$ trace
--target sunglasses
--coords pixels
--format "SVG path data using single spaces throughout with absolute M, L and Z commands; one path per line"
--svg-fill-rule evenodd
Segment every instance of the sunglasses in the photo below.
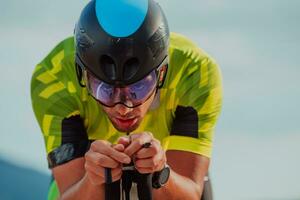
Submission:
M 132 84 L 120 87 L 112 85 L 100 80 L 94 75 L 86 69 L 83 70 L 83 78 L 88 90 L 89 94 L 96 100 L 101 104 L 107 107 L 113 107 L 118 104 L 122 104 L 127 107 L 132 108 L 139 106 L 148 100 L 160 85 L 162 80 L 165 75 L 168 63 L 168 57 L 166 57 L 159 67 L 155 69 L 148 74 L 142 79 Z

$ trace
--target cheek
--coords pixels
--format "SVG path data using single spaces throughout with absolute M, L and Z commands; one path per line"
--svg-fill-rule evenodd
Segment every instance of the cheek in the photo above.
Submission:
M 113 113 L 113 109 L 104 107 L 102 107 L 103 111 L 109 116 L 111 116 Z
M 144 104 L 141 106 L 137 107 L 133 109 L 131 113 L 135 116 L 141 118 L 142 118 L 146 115 L 147 111 L 147 109 L 145 105 Z
M 143 104 L 142 105 L 139 110 L 142 116 L 144 117 L 151 105 L 154 99 L 155 95 L 154 93 L 153 96 L 150 97 L 148 101 L 147 101 Z
M 140 109 L 136 112 L 134 113 L 138 114 L 139 117 L 142 118 L 144 117 L 146 113 L 143 109 Z

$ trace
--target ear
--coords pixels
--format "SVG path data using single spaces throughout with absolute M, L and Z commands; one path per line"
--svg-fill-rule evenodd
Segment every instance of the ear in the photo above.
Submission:
M 78 82 L 81 87 L 85 87 L 85 85 L 83 79 L 83 71 L 81 67 L 76 63 L 75 62 L 76 73 Z
M 159 69 L 158 76 L 159 76 L 158 81 L 158 88 L 162 88 L 165 80 L 166 78 L 168 68 L 168 64 L 163 66 Z

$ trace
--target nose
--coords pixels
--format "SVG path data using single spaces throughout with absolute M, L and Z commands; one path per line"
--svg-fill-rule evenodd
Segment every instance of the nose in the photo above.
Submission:
M 117 104 L 115 107 L 115 108 L 117 112 L 120 116 L 125 116 L 130 113 L 133 109 L 134 108 L 130 108 L 122 104 Z

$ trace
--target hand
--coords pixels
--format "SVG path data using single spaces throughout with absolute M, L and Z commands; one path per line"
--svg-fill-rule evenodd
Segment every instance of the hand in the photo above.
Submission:
M 105 168 L 111 168 L 112 180 L 113 182 L 118 180 L 121 178 L 122 174 L 121 164 L 124 163 L 129 164 L 131 161 L 130 157 L 123 152 L 125 148 L 123 144 L 112 145 L 108 141 L 100 140 L 95 140 L 91 145 L 90 149 L 85 155 L 85 169 L 89 179 L 94 185 L 101 185 L 105 183 Z
M 119 138 L 118 144 L 120 144 L 124 145 L 125 149 L 124 153 L 133 158 L 135 165 L 135 167 L 139 173 L 145 174 L 146 173 L 152 173 L 156 171 L 159 171 L 163 169 L 166 163 L 166 157 L 165 152 L 162 148 L 159 140 L 153 138 L 152 134 L 148 132 L 144 132 L 142 133 L 136 134 L 132 134 L 129 138 L 123 137 Z M 151 143 L 151 145 L 147 148 L 143 148 L 144 143 Z

